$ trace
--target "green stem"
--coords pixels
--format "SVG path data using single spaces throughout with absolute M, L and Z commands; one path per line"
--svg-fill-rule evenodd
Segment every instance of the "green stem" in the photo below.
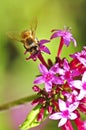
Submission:
M 38 95 L 36 94 L 29 96 L 16 100 L 15 101 L 9 102 L 5 104 L 0 105 L 0 111 L 6 110 L 15 106 L 21 105 L 29 102 L 35 99 L 36 98 L 38 98 Z

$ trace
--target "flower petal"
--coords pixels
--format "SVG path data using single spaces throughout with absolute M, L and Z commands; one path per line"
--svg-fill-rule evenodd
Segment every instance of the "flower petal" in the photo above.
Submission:
M 63 100 L 59 99 L 59 107 L 60 111 L 63 111 L 67 109 L 66 104 Z
M 78 101 L 76 102 L 72 103 L 74 104 L 69 105 L 69 108 L 68 108 L 70 112 L 73 112 L 76 108 L 77 110 L 78 105 L 79 107 L 79 102 Z
M 58 32 L 57 30 L 55 33 L 54 32 L 50 38 L 51 39 L 58 37 L 59 37 Z
M 78 69 L 74 69 L 72 72 L 72 76 L 75 77 L 80 75 L 81 74 L 79 70 Z
M 62 118 L 59 123 L 58 126 L 59 127 L 63 126 L 67 121 L 67 118 Z
M 63 36 L 64 44 L 68 47 L 70 44 L 70 39 L 68 39 L 64 37 Z
M 46 92 L 50 92 L 52 88 L 52 83 L 46 82 L 45 84 L 45 88 Z
M 69 118 L 69 119 L 73 120 L 77 118 L 77 115 L 74 113 L 70 113 Z
M 80 62 L 86 67 L 86 59 L 85 58 L 77 57 Z
M 71 84 L 72 86 L 78 89 L 79 89 L 83 88 L 80 86 L 82 86 L 82 82 L 79 80 L 74 80 L 76 81 L 72 81 Z
M 40 64 L 39 67 L 40 72 L 43 74 L 49 73 L 48 72 L 48 71 L 46 67 L 42 64 Z
M 61 78 L 54 76 L 53 81 L 53 83 L 58 84 L 63 84 L 63 80 Z
M 58 63 L 57 63 L 51 67 L 49 71 L 53 73 L 53 74 L 60 73 L 58 74 L 63 75 L 64 74 L 64 70 L 60 68 Z
M 50 50 L 45 46 L 40 46 L 40 50 L 45 52 L 46 53 L 50 54 Z
M 64 60 L 64 70 L 69 71 L 70 69 L 68 62 L 65 58 Z
M 75 48 L 77 46 L 77 42 L 76 41 L 72 36 L 71 39 L 74 43 Z
M 62 116 L 60 112 L 57 112 L 49 116 L 50 119 L 57 120 L 62 118 Z
M 83 99 L 86 94 L 86 91 L 82 90 L 81 90 L 77 98 L 77 100 L 79 100 Z
M 49 71 L 55 74 L 56 74 L 59 67 L 59 64 L 57 63 L 51 67 Z
M 34 84 L 39 84 L 44 83 L 43 77 L 41 76 L 39 77 L 38 77 L 34 80 Z
M 82 82 L 86 82 L 86 73 L 85 71 L 82 78 Z
M 50 42 L 50 40 L 42 39 L 44 40 L 40 40 L 39 43 L 41 45 L 45 44 L 49 42 Z

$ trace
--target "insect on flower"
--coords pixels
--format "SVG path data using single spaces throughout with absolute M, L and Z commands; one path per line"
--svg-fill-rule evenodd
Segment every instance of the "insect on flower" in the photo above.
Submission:
M 22 32 L 20 33 L 22 34 L 14 33 L 16 32 L 11 32 L 7 33 L 8 37 L 15 40 L 20 42 L 23 43 L 25 50 L 26 48 L 25 54 L 28 52 L 30 52 L 31 55 L 34 55 L 38 53 L 39 51 L 39 42 L 35 35 L 36 30 L 37 26 L 37 22 L 33 21 L 35 22 L 33 27 L 32 25 L 30 30 L 25 30 Z
M 37 22 L 38 21 L 34 22 L 33 26 L 34 25 L 33 27 L 32 25 L 30 30 L 23 30 L 25 31 L 21 32 L 20 36 L 18 33 L 13 33 L 11 32 L 7 33 L 8 37 L 12 39 L 20 42 L 24 44 L 23 45 L 25 49 L 24 55 L 25 54 L 28 52 L 30 53 L 30 55 L 27 59 L 26 57 L 26 60 L 33 59 L 35 61 L 38 57 L 40 60 L 40 56 L 39 56 L 41 53 L 41 51 L 46 52 L 44 53 L 50 54 L 50 52 L 48 48 L 43 44 L 45 44 L 51 41 L 49 40 L 43 39 L 39 41 L 35 35 L 37 26 Z

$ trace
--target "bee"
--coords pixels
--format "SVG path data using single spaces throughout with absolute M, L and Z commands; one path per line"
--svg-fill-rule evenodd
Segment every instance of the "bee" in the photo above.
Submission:
M 39 51 L 39 42 L 36 36 L 35 35 L 36 30 L 37 26 L 37 22 L 35 25 L 36 26 L 31 26 L 31 29 L 29 30 L 24 30 L 23 33 L 22 31 L 20 35 L 16 33 L 11 33 L 13 32 L 7 33 L 7 34 L 9 38 L 16 40 L 22 43 L 23 43 L 24 48 L 26 49 L 25 54 L 28 52 L 30 52 L 31 55 L 34 55 L 38 53 Z

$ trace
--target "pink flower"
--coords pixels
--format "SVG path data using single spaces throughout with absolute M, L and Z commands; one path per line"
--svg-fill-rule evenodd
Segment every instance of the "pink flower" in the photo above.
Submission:
M 55 120 L 59 120 L 60 118 L 60 121 L 58 125 L 58 127 L 60 127 L 64 125 L 67 121 L 69 119 L 73 120 L 77 118 L 77 117 L 76 113 L 72 112 L 76 109 L 77 109 L 77 108 L 79 104 L 80 103 L 76 102 L 68 106 L 67 105 L 63 100 L 59 99 L 59 103 L 58 101 L 60 112 L 57 112 L 51 115 L 49 118 Z
M 69 46 L 71 41 L 74 42 L 74 46 L 76 47 L 77 45 L 76 40 L 75 40 L 70 32 L 71 31 L 67 28 L 63 29 L 65 30 L 55 30 L 51 31 L 54 32 L 51 37 L 50 39 L 57 38 L 57 37 L 61 37 L 61 38 L 58 50 L 57 55 L 57 57 L 61 57 L 60 56 L 62 49 L 62 48 L 64 44 L 68 47 Z
M 83 48 L 85 49 L 80 52 L 78 52 L 69 56 L 73 57 L 72 58 L 76 59 L 86 67 L 86 47 Z
M 50 92 L 52 88 L 52 84 L 54 83 L 55 84 L 61 84 L 64 82 L 58 77 L 54 75 L 58 72 L 58 65 L 57 65 L 53 66 L 49 71 L 43 64 L 40 64 L 39 67 L 39 69 L 42 74 L 42 76 L 40 76 L 35 79 L 34 84 L 40 84 L 45 83 L 45 90 L 48 92 Z M 55 67 L 57 66 L 57 68 Z M 55 70 L 56 70 L 56 71 L 55 72 Z
M 65 59 L 64 60 L 63 67 L 64 71 L 63 76 L 65 81 L 66 79 L 68 83 L 69 82 L 74 79 L 73 78 L 73 76 L 74 78 L 73 73 L 70 68 L 68 61 Z
M 76 102 L 80 103 L 77 99 L 78 92 L 75 90 L 73 90 L 72 93 L 65 92 L 64 95 L 65 96 L 67 100 L 67 104 L 73 104 L 71 103 Z
M 79 71 L 76 69 L 71 69 L 71 67 L 68 61 L 66 61 L 68 60 L 64 58 L 63 62 L 63 66 L 62 64 L 63 68 L 59 68 L 59 72 L 61 72 L 58 74 L 62 75 L 62 77 L 64 80 L 65 82 L 66 80 L 69 85 L 70 83 L 74 78 L 75 77 L 79 75 Z
M 75 80 L 71 82 L 72 86 L 80 90 L 80 92 L 77 98 L 79 100 L 83 99 L 84 97 L 85 95 L 86 97 L 86 73 L 85 71 L 82 77 L 82 81 L 80 80 Z
M 59 37 L 62 37 L 65 45 L 68 46 L 69 46 L 69 45 L 71 41 L 74 42 L 74 46 L 77 46 L 76 40 L 75 40 L 70 32 L 70 30 L 66 29 L 62 30 L 56 30 L 52 31 L 54 32 L 52 36 L 51 35 L 51 39 Z

